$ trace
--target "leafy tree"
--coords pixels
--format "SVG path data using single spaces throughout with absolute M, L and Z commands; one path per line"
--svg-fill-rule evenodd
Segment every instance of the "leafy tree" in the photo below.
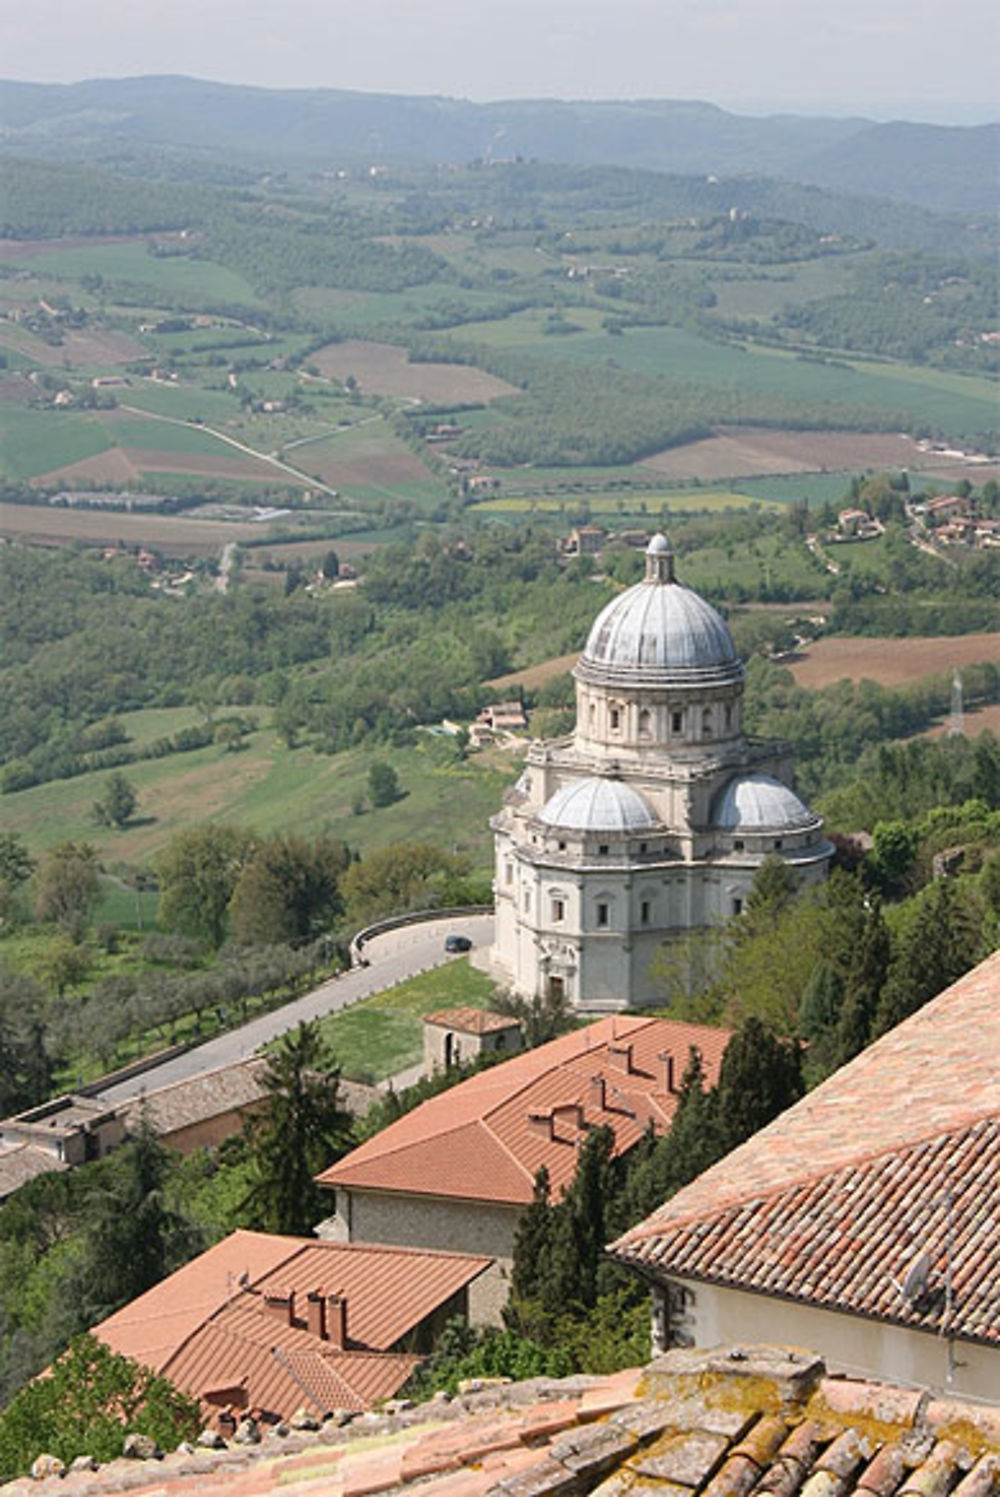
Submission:
M 368 791 L 373 808 L 383 808 L 393 803 L 400 797 L 400 787 L 397 773 L 391 766 L 381 761 L 374 761 L 370 766 L 368 776 Z
M 0 1116 L 9 1116 L 45 1099 L 53 1088 L 53 1058 L 49 1051 L 42 1019 L 44 1001 L 41 989 L 31 978 L 0 966 Z
M 64 937 L 48 949 L 39 965 L 39 973 L 59 998 L 63 997 L 67 989 L 79 986 L 86 978 L 90 969 L 90 963 L 86 951 Z
M 543 1263 L 548 1252 L 551 1233 L 551 1190 L 549 1172 L 543 1164 L 534 1177 L 532 1202 L 520 1216 L 515 1233 L 511 1282 L 511 1296 L 515 1302 L 531 1300 L 536 1296 L 541 1280 Z
M 882 887 L 888 889 L 897 886 L 912 867 L 916 856 L 919 839 L 917 829 L 912 825 L 902 821 L 879 821 L 874 827 L 871 861 L 873 869 Z
M 246 1119 L 245 1130 L 251 1161 L 251 1185 L 244 1203 L 246 1224 L 261 1230 L 307 1236 L 323 1214 L 328 1199 L 313 1177 L 343 1154 L 351 1143 L 351 1119 L 340 1106 L 338 1093 L 339 1073 L 315 1023 L 303 1023 L 282 1038 L 270 1055 L 261 1080 L 266 1094 L 261 1111 Z
M 321 572 L 323 577 L 328 580 L 336 579 L 339 573 L 340 562 L 339 557 L 336 551 L 331 549 L 324 556 L 321 566 Z
M 197 1401 L 181 1393 L 165 1378 L 112 1351 L 92 1335 L 80 1335 L 54 1364 L 49 1375 L 32 1382 L 18 1393 L 0 1417 L 0 1481 L 27 1473 L 34 1459 L 42 1452 L 53 1454 L 68 1465 L 79 1455 L 88 1454 L 101 1462 L 120 1457 L 124 1436 L 133 1432 L 146 1434 L 165 1450 L 175 1447 L 180 1440 L 195 1438 L 201 1422 Z
M 85 843 L 65 842 L 45 851 L 33 876 L 33 900 L 36 919 L 57 923 L 76 943 L 81 940 L 99 891 L 97 856 L 93 847 Z
M 120 829 L 124 827 L 133 815 L 137 805 L 137 796 L 133 785 L 119 770 L 110 775 L 104 786 L 101 796 L 94 804 L 94 811 L 96 818 L 100 824 Z
M 206 939 L 217 949 L 226 937 L 229 904 L 244 868 L 256 846 L 253 835 L 236 827 L 208 823 L 190 827 L 176 835 L 155 861 L 160 884 L 159 919 L 169 928 Z
M 347 846 L 325 836 L 312 843 L 288 834 L 269 838 L 252 852 L 243 868 L 229 904 L 230 930 L 233 940 L 247 944 L 299 944 L 327 930 L 343 910 L 338 881 L 350 864 Z
M 360 924 L 392 914 L 450 903 L 475 902 L 449 898 L 455 891 L 455 883 L 469 873 L 468 861 L 427 843 L 395 843 L 383 848 L 374 850 L 360 862 L 351 865 L 341 880 L 341 887 L 351 919 Z
M 741 920 L 733 927 L 737 940 L 742 941 L 773 927 L 792 901 L 797 888 L 795 873 L 778 854 L 769 854 L 764 860 L 755 877 L 744 906 Z

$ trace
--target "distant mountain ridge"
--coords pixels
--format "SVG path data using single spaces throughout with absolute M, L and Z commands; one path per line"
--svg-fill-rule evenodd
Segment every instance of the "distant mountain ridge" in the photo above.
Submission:
M 89 81 L 67 85 L 0 82 L 0 148 L 23 155 L 96 159 L 109 147 L 160 146 L 228 156 L 263 165 L 335 166 L 360 161 L 459 161 L 526 157 L 572 165 L 623 165 L 679 174 L 765 175 L 822 187 L 903 199 L 940 211 L 984 214 L 996 210 L 1000 125 L 946 127 L 916 123 L 878 124 L 863 118 L 736 115 L 708 102 L 663 100 L 611 101 L 517 100 L 483 104 L 447 97 L 368 94 L 339 90 L 277 90 L 167 76 Z

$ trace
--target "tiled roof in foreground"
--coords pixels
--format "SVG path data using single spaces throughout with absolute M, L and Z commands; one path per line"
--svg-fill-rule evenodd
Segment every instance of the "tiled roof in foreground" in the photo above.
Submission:
M 488 1387 L 449 1400 L 440 1396 L 417 1408 L 330 1421 L 311 1433 L 274 1428 L 255 1447 L 228 1443 L 226 1450 L 186 1449 L 158 1461 L 115 1461 L 101 1470 L 40 1481 L 22 1480 L 2 1489 L 4 1497 L 99 1497 L 128 1490 L 138 1497 L 576 1497 L 898 1497 L 995 1497 L 1000 1488 L 1000 1407 L 934 1397 L 916 1390 L 826 1376 L 822 1361 L 808 1352 L 743 1346 L 711 1352 L 672 1351 L 649 1367 L 603 1377 L 581 1377 Z
M 397 1351 L 406 1336 L 489 1267 L 491 1258 L 366 1244 L 344 1244 L 238 1230 L 94 1328 L 94 1334 L 112 1349 L 164 1374 L 198 1400 L 264 1408 L 287 1416 L 305 1401 L 319 1414 L 335 1408 L 357 1412 L 392 1394 L 408 1379 L 419 1358 Z M 310 1328 L 308 1295 L 335 1296 L 346 1304 L 347 1347 L 337 1346 L 324 1321 L 322 1336 Z M 285 1302 L 285 1313 L 268 1307 L 268 1300 Z
M 885 1036 L 624 1236 L 611 1250 L 619 1260 L 656 1274 L 689 1278 L 795 1299 L 832 1309 L 995 1344 L 1000 1343 L 1000 951 Z M 907 1272 L 927 1255 L 915 1292 L 901 1292 Z
M 477 1200 L 519 1206 L 531 1202 L 535 1173 L 545 1165 L 555 1194 L 568 1185 L 575 1169 L 578 1148 L 588 1128 L 606 1124 L 614 1129 L 618 1155 L 635 1145 L 650 1122 L 659 1133 L 667 1130 L 677 1104 L 677 1092 L 692 1046 L 700 1050 L 709 1082 L 715 1081 L 731 1031 L 683 1022 L 616 1015 L 585 1026 L 476 1075 L 424 1103 L 371 1138 L 318 1177 L 322 1185 Z

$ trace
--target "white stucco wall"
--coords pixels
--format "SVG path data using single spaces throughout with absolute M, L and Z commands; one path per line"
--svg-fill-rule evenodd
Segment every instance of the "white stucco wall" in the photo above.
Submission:
M 963 1341 L 954 1345 L 954 1364 L 949 1375 L 948 1343 L 937 1335 L 757 1294 L 690 1281 L 671 1279 L 670 1338 L 677 1344 L 708 1346 L 730 1343 L 770 1343 L 814 1348 L 821 1352 L 830 1369 L 969 1396 L 995 1399 L 1000 1388 L 1000 1349 Z

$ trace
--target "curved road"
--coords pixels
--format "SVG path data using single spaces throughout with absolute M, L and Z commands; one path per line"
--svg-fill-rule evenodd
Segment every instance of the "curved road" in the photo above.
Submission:
M 306 1020 L 323 1017 L 430 968 L 454 959 L 444 952 L 445 935 L 453 933 L 468 936 L 476 948 L 488 946 L 493 940 L 493 915 L 477 915 L 464 918 L 438 918 L 388 931 L 371 939 L 364 949 L 370 965 L 353 969 L 327 981 L 296 1000 L 128 1080 L 112 1085 L 97 1095 L 101 1101 L 119 1103 L 179 1081 L 249 1058 L 262 1046 Z

